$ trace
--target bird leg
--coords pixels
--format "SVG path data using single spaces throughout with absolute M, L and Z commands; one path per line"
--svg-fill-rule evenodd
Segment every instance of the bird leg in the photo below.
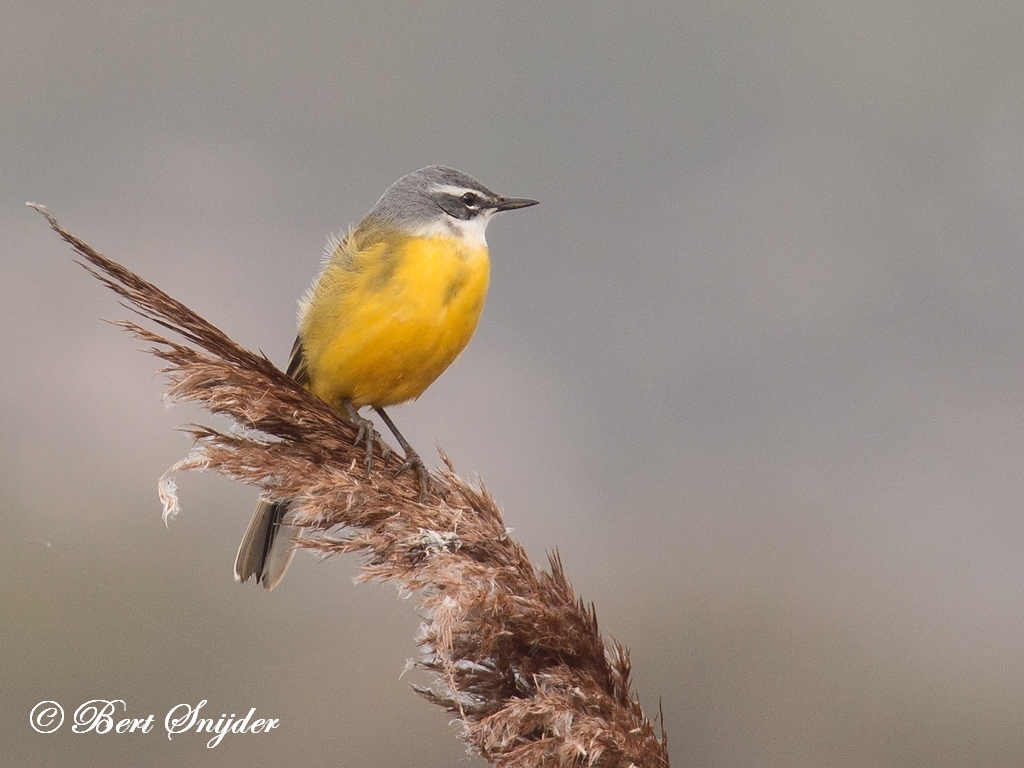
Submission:
M 416 470 L 420 483 L 420 503 L 425 503 L 430 489 L 430 481 L 429 474 L 421 458 L 399 431 L 391 419 L 382 407 L 373 407 L 398 441 L 405 455 L 405 460 L 396 472 L 396 476 L 411 468 Z
M 380 438 L 374 427 L 372 421 L 361 416 L 356 407 L 347 399 L 342 402 L 350 419 L 359 428 L 353 444 L 357 446 L 365 445 L 365 465 L 367 474 L 371 474 L 373 462 L 373 446 L 375 438 Z M 385 462 L 390 454 L 390 449 L 381 438 L 380 442 L 383 447 L 383 455 Z

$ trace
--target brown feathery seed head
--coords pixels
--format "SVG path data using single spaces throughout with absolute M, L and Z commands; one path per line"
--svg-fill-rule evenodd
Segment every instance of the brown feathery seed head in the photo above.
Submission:
M 551 555 L 548 572 L 534 566 L 521 546 L 509 537 L 496 502 L 486 491 L 457 477 L 446 458 L 426 503 L 419 503 L 419 484 L 410 474 L 394 477 L 402 459 L 376 445 L 373 472 L 368 474 L 355 438 L 356 427 L 279 370 L 266 357 L 248 351 L 179 302 L 70 233 L 40 207 L 34 206 L 78 253 L 86 270 L 118 294 L 135 313 L 184 339 L 176 342 L 130 321 L 117 324 L 151 346 L 149 351 L 165 363 L 169 399 L 195 402 L 234 421 L 239 429 L 230 433 L 194 424 L 187 429 L 196 442 L 191 455 L 170 469 L 160 485 L 167 516 L 177 509 L 172 473 L 188 469 L 211 470 L 258 487 L 269 498 L 294 500 L 289 520 L 309 529 L 298 545 L 325 555 L 354 552 L 363 556 L 362 578 L 393 582 L 400 589 L 417 595 L 424 622 L 419 636 L 420 666 L 434 673 L 434 684 L 416 691 L 458 716 L 468 748 L 496 765 L 509 767 L 630 766 L 669 766 L 664 732 L 658 735 L 630 689 L 629 653 L 617 643 L 605 644 L 599 632 L 595 612 L 576 597 L 556 553 Z

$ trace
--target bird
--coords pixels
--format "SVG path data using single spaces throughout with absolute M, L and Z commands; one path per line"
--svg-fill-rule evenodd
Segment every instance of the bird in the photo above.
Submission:
M 422 502 L 428 493 L 429 476 L 421 459 L 398 430 L 384 408 L 416 399 L 448 368 L 470 341 L 482 312 L 489 283 L 490 263 L 485 231 L 494 214 L 536 205 L 536 200 L 496 194 L 470 176 L 453 168 L 434 165 L 404 175 L 388 188 L 361 221 L 340 237 L 330 237 L 321 271 L 299 303 L 298 329 L 286 373 L 358 427 L 357 444 L 365 444 L 367 470 L 371 468 L 374 431 L 372 423 L 358 413 L 362 407 L 373 408 L 397 439 L 406 457 L 399 472 L 412 468 L 419 474 Z M 242 584 L 252 577 L 268 591 L 280 582 L 292 559 L 298 528 L 284 521 L 290 502 L 260 499 L 239 546 L 234 567 L 235 579 Z

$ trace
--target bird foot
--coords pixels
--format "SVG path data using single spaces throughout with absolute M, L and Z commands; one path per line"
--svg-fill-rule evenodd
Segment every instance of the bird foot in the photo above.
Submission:
M 353 445 L 365 447 L 365 468 L 368 475 L 373 471 L 373 451 L 375 441 L 381 446 L 383 459 L 386 464 L 391 452 L 391 449 L 376 430 L 372 421 L 361 416 L 356 408 L 346 401 L 345 405 L 349 417 L 358 429 Z
M 409 448 L 407 450 L 405 459 L 403 463 L 395 473 L 395 477 L 397 477 L 407 470 L 414 469 L 418 476 L 420 487 L 419 503 L 425 503 L 432 485 L 429 473 L 423 461 L 416 452 Z

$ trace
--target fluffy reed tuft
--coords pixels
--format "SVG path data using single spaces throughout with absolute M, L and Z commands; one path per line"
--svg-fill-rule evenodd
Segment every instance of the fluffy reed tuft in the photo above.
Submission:
M 213 413 L 226 415 L 243 429 L 229 433 L 192 425 L 195 446 L 190 456 L 173 467 L 160 483 L 166 518 L 178 510 L 171 473 L 179 470 L 206 469 L 255 485 L 271 498 L 292 499 L 292 521 L 308 530 L 300 545 L 324 555 L 352 551 L 363 556 L 362 580 L 389 581 L 417 596 L 423 620 L 419 641 L 420 665 L 436 674 L 433 685 L 416 691 L 456 715 L 468 748 L 498 766 L 669 766 L 665 733 L 657 734 L 630 690 L 629 652 L 618 643 L 602 641 L 594 609 L 578 600 L 555 553 L 548 572 L 533 565 L 520 545 L 509 537 L 496 503 L 483 487 L 476 488 L 456 476 L 447 459 L 425 504 L 418 503 L 419 485 L 414 473 L 394 476 L 402 460 L 378 445 L 373 472 L 367 475 L 353 425 L 289 378 L 265 357 L 244 349 L 187 307 L 68 232 L 39 206 L 33 206 L 85 261 L 81 265 L 125 300 L 125 306 L 184 339 L 178 343 L 127 320 L 116 324 L 152 345 L 150 352 L 165 361 L 169 399 L 198 402 Z

